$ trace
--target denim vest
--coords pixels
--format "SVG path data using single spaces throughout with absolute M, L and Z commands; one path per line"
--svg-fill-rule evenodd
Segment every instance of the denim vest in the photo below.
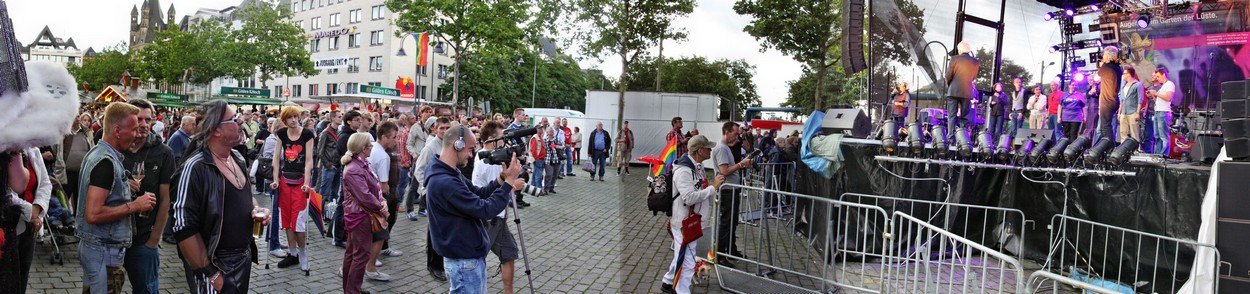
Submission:
M 104 206 L 122 206 L 132 200 L 131 192 L 124 176 L 127 172 L 123 166 L 123 155 L 102 139 L 99 144 L 95 145 L 86 155 L 83 161 L 82 171 L 78 187 L 79 194 L 77 205 L 80 208 L 76 216 L 76 222 L 80 225 L 75 234 L 81 241 L 106 246 L 128 247 L 132 244 L 133 218 L 128 216 L 114 222 L 105 224 L 88 224 L 85 219 L 85 211 L 92 169 L 104 158 L 111 160 L 115 177 L 110 191 L 105 201 Z

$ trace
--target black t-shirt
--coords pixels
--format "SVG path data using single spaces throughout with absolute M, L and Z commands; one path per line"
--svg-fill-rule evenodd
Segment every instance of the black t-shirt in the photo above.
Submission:
M 281 156 L 280 164 L 282 173 L 285 178 L 292 179 L 302 179 L 306 161 L 311 160 L 310 158 L 306 158 L 306 148 L 314 148 L 309 143 L 316 137 L 310 130 L 301 129 L 300 136 L 294 139 L 289 138 L 287 127 L 279 130 L 276 134 L 281 146 L 281 150 L 275 150 L 276 156 Z
M 89 185 L 101 188 L 108 190 L 112 189 L 114 182 L 114 173 L 113 164 L 110 159 L 106 157 L 101 159 L 93 168 L 91 171 L 91 177 Z
M 253 242 L 251 232 L 253 225 L 251 215 L 254 208 L 252 200 L 252 196 L 247 185 L 240 189 L 231 184 L 224 178 L 221 180 L 225 181 L 224 209 L 222 217 L 222 231 L 219 242 L 219 250 L 224 249 L 236 249 L 247 248 Z
M 159 197 L 160 185 L 171 185 L 175 168 L 175 160 L 171 149 L 163 145 L 149 144 L 135 153 L 124 152 L 123 167 L 133 174 L 139 162 L 143 162 L 144 176 L 138 191 L 132 191 L 133 194 L 152 193 L 158 195 L 156 207 L 168 206 L 168 202 L 162 202 Z M 140 214 L 135 214 L 134 243 L 139 244 L 146 242 L 152 231 L 156 221 L 156 210 L 154 209 L 144 217 Z M 171 187 L 171 194 L 174 187 Z

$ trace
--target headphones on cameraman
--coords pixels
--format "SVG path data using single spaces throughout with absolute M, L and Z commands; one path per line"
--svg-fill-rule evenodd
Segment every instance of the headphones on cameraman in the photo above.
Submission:
M 464 133 L 467 129 L 462 125 L 458 125 L 454 130 L 457 136 L 457 140 L 453 142 L 453 149 L 458 152 L 463 151 L 465 147 L 464 139 Z

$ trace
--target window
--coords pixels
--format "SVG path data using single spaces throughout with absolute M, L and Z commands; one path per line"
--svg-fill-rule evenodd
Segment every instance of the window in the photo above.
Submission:
M 319 52 L 320 50 L 320 44 L 321 39 L 313 39 L 311 40 L 310 41 L 310 47 L 309 51 L 312 52 Z
M 339 73 L 339 69 L 335 68 L 331 68 L 333 69 L 328 69 L 326 70 L 327 74 L 335 74 Z
M 380 31 L 372 31 L 371 34 L 371 46 L 377 46 L 382 45 L 383 31 L 379 30 Z
M 370 57 L 370 61 L 369 65 L 370 67 L 370 71 L 376 72 L 382 70 L 382 57 L 380 56 L 372 56 L 374 57 Z
M 381 86 L 381 82 L 369 82 L 368 85 L 375 86 L 379 86 L 379 87 Z
M 349 11 L 349 23 L 357 23 L 361 22 L 362 9 L 357 9 Z
M 291 5 L 290 10 L 293 12 L 298 12 L 300 11 L 300 7 L 298 2 L 293 2 Z
M 336 37 L 329 38 L 328 43 L 329 50 L 333 51 L 334 50 L 338 50 L 339 46 L 339 41 L 340 37 L 336 36 Z
M 272 95 L 275 97 L 282 97 L 282 86 L 280 85 L 276 85 L 275 87 L 274 85 L 274 90 L 272 91 Z
M 417 69 L 417 75 L 422 76 L 426 76 L 426 68 L 429 66 L 419 66 L 418 64 Z
M 349 48 L 356 48 L 360 47 L 361 39 L 361 35 L 360 33 L 356 33 L 348 36 L 348 43 Z
M 326 0 L 319 0 L 319 6 L 317 7 L 324 7 L 326 3 L 325 4 Z
M 301 11 L 310 9 L 308 0 L 301 0 L 300 4 L 301 8 Z
M 330 22 L 329 26 L 332 27 L 336 27 L 340 25 L 340 13 L 335 13 L 330 15 Z
M 319 95 L 318 92 L 319 85 L 315 84 L 309 84 L 309 95 L 312 96 L 317 96 Z
M 338 84 L 332 83 L 327 83 L 326 86 L 327 91 L 327 95 L 333 95 L 337 93 L 338 92 L 337 85 Z
M 348 61 L 348 72 L 351 73 L 359 72 L 359 68 L 360 58 L 350 58 Z
M 321 29 L 321 17 L 314 17 L 311 21 L 311 28 L 312 30 L 316 30 Z
M 438 65 L 438 78 L 441 79 L 446 79 L 448 76 L 450 71 L 448 66 L 444 65 Z
M 372 20 L 378 20 L 383 18 L 383 12 L 384 6 L 382 5 L 375 5 L 377 6 L 372 6 Z
M 293 85 L 292 88 L 292 96 L 295 97 L 302 97 L 302 85 Z
M 300 20 L 301 21 L 296 21 L 295 24 L 298 27 L 302 30 L 306 30 L 306 28 L 304 26 L 304 21 Z
M 352 82 L 354 83 L 347 83 L 346 90 L 347 94 L 354 94 L 358 93 L 359 85 L 360 84 Z

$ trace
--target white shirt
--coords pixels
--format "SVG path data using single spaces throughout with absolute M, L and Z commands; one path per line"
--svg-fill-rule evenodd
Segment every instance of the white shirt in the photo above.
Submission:
M 1171 101 L 1166 101 L 1156 96 L 1155 101 L 1154 110 L 1157 112 L 1171 112 Z M 1162 84 L 1157 93 L 1162 93 L 1166 92 L 1175 95 L 1175 84 L 1169 80 Z
M 17 223 L 16 227 L 16 231 L 19 235 L 25 232 L 28 224 L 32 221 L 33 217 L 45 217 L 48 210 L 52 186 L 43 161 L 41 153 L 37 147 L 33 147 L 21 151 L 30 162 L 33 169 L 29 171 L 37 175 L 38 183 L 28 183 L 28 185 L 37 185 L 34 197 L 34 203 L 29 203 L 23 200 L 22 197 L 10 188 L 4 190 L 5 197 L 11 197 L 11 203 L 20 207 L 22 221 Z M 42 209 L 41 215 L 36 216 L 32 215 L 34 205 L 39 205 Z
M 430 135 L 427 140 L 426 143 L 416 161 L 412 167 L 415 178 L 419 181 L 418 190 L 420 194 L 425 194 L 425 178 L 424 180 L 425 171 L 434 158 L 442 149 L 442 143 L 441 139 L 434 135 Z
M 491 165 L 484 162 L 480 156 L 475 159 L 473 173 L 471 177 L 471 184 L 478 187 L 484 187 L 497 179 L 503 170 L 503 165 Z M 498 218 L 506 218 L 506 209 L 498 214 Z M 490 150 L 481 150 L 484 151 L 492 151 Z
M 367 160 L 374 175 L 378 178 L 381 183 L 387 183 L 389 178 L 390 156 L 379 143 L 374 143 L 370 155 Z
M 674 236 L 681 236 L 682 221 L 689 215 L 693 205 L 693 211 L 702 215 L 702 225 L 706 228 L 710 227 L 710 205 L 708 201 L 713 195 L 717 195 L 718 191 L 709 184 L 708 188 L 699 189 L 695 186 L 704 178 L 704 168 L 701 162 L 695 161 L 695 171 L 681 165 L 674 164 L 673 175 L 673 192 L 678 194 L 674 200 L 672 209 L 673 213 L 670 219 L 670 229 Z M 675 251 L 677 245 L 673 244 Z

